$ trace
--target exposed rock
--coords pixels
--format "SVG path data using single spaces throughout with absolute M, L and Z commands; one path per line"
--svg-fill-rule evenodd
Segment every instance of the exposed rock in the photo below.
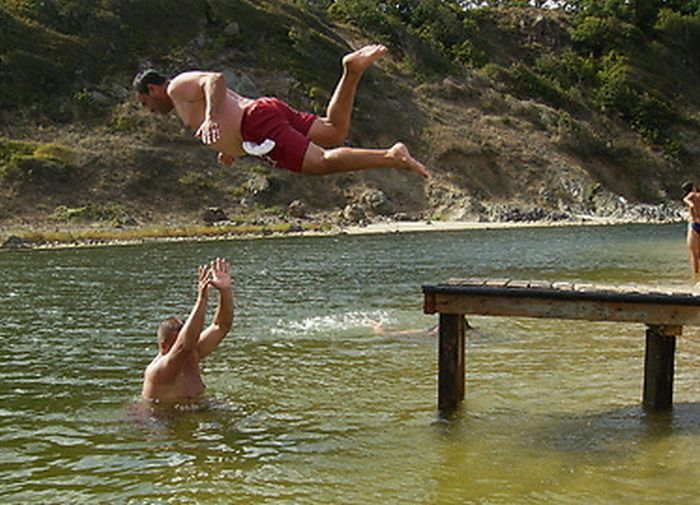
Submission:
M 229 87 L 244 96 L 255 97 L 259 96 L 259 92 L 257 86 L 252 78 L 246 74 L 237 72 L 230 68 L 225 68 L 222 72 Z
M 13 235 L 6 239 L 2 246 L 3 249 L 17 249 L 32 248 L 32 242 L 17 236 Z
M 372 189 L 374 190 L 368 190 L 363 193 L 361 199 L 364 204 L 373 212 L 379 215 L 391 215 L 394 211 L 393 206 L 386 196 L 384 192 L 380 190 Z
M 228 219 L 225 213 L 221 208 L 217 207 L 208 207 L 204 212 L 202 218 L 204 222 L 208 225 L 227 220 Z
M 350 204 L 345 207 L 343 211 L 343 218 L 352 223 L 358 223 L 366 219 L 366 213 L 364 207 L 360 204 L 354 203 L 356 204 Z
M 231 36 L 235 36 L 239 34 L 240 32 L 240 27 L 238 23 L 234 21 L 228 24 L 224 29 L 224 33 L 227 35 Z
M 305 204 L 299 200 L 294 200 L 289 204 L 288 209 L 289 214 L 294 217 L 298 218 L 302 218 L 306 217 L 307 211 Z

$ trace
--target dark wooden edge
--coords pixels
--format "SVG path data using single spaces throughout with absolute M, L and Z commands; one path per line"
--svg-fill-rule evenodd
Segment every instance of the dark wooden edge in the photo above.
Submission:
M 455 295 L 486 296 L 493 296 L 519 298 L 531 298 L 578 301 L 591 301 L 617 303 L 621 302 L 634 303 L 646 303 L 695 306 L 700 307 L 700 297 L 691 295 L 652 293 L 624 293 L 608 291 L 579 291 L 550 288 L 516 287 L 471 286 L 441 285 L 422 285 L 424 295 L 448 294 Z

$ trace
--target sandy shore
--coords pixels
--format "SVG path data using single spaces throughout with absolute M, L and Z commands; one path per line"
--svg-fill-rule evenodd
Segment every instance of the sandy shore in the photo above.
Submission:
M 352 235 L 369 234 L 378 234 L 412 232 L 445 231 L 502 229 L 586 226 L 620 225 L 631 224 L 670 224 L 674 222 L 652 223 L 644 221 L 627 221 L 593 217 L 586 216 L 577 221 L 540 221 L 518 222 L 489 222 L 467 221 L 403 221 L 374 223 L 363 226 L 350 226 L 342 229 L 341 233 Z

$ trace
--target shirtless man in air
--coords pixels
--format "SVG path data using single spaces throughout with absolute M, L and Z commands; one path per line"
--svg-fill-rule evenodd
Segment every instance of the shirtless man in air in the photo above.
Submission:
M 682 185 L 682 189 L 685 195 L 683 200 L 689 210 L 688 221 L 687 242 L 692 272 L 694 281 L 698 281 L 700 276 L 700 190 L 691 182 L 687 182 Z
M 344 71 L 327 108 L 325 117 L 297 111 L 279 99 L 266 97 L 255 99 L 246 98 L 229 89 L 221 73 L 197 71 L 184 72 L 169 80 L 154 70 L 143 71 L 134 78 L 133 87 L 141 104 L 152 112 L 167 114 L 174 109 L 184 124 L 193 130 L 205 145 L 217 151 L 219 162 L 228 166 L 232 165 L 237 157 L 248 155 L 260 156 L 273 165 L 302 174 L 321 175 L 373 168 L 387 167 L 406 169 L 425 177 L 429 175 L 424 165 L 412 157 L 404 144 L 399 142 L 387 149 L 370 149 L 345 147 L 329 148 L 343 142 L 348 133 L 356 90 L 360 79 L 367 68 L 388 51 L 384 45 L 369 45 L 344 56 L 342 61 Z
M 159 353 L 147 367 L 144 376 L 142 395 L 145 399 L 156 401 L 180 401 L 197 399 L 203 393 L 205 386 L 200 373 L 199 362 L 216 349 L 232 326 L 233 314 L 232 284 L 229 264 L 225 259 L 218 258 L 209 265 L 198 268 L 198 294 L 197 299 L 186 321 L 173 317 L 164 319 L 157 330 Z M 218 292 L 218 304 L 212 324 L 203 330 L 207 307 L 207 300 L 210 287 L 214 287 Z

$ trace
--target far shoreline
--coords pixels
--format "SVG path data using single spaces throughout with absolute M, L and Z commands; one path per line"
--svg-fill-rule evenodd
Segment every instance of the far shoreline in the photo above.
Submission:
M 48 231 L 25 231 L 19 229 L 5 233 L 0 232 L 0 240 L 3 244 L 0 251 L 28 251 L 58 249 L 125 246 L 151 243 L 200 242 L 234 240 L 250 240 L 292 237 L 329 237 L 347 235 L 370 235 L 433 232 L 521 229 L 526 228 L 564 228 L 586 226 L 661 225 L 682 224 L 684 220 L 627 220 L 582 216 L 575 220 L 547 221 L 504 221 L 500 222 L 423 220 L 411 221 L 386 221 L 347 225 L 330 225 L 323 223 L 301 225 L 219 225 L 204 226 L 196 225 L 152 228 L 148 227 L 76 228 Z

